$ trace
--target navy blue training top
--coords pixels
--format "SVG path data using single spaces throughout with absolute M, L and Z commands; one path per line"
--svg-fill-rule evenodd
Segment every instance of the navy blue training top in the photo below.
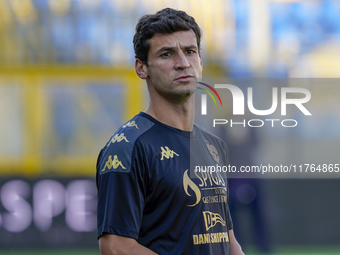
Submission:
M 227 202 L 228 191 L 226 174 L 222 171 L 205 171 L 203 170 L 227 166 L 227 147 L 221 139 L 195 125 L 192 132 L 183 131 L 166 125 L 141 112 L 123 126 L 119 128 L 99 154 L 97 165 L 98 211 L 98 238 L 105 233 L 134 238 L 142 245 L 159 254 L 189 255 L 229 254 L 230 248 L 228 230 L 233 228 Z

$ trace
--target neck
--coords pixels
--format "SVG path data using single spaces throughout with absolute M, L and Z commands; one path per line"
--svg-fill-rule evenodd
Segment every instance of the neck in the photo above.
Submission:
M 157 120 L 169 126 L 185 131 L 192 131 L 193 127 L 195 112 L 194 105 L 195 101 L 194 94 L 186 101 L 181 103 L 176 103 L 167 101 L 163 99 L 162 100 L 158 100 L 155 98 L 150 99 L 149 104 L 145 112 Z

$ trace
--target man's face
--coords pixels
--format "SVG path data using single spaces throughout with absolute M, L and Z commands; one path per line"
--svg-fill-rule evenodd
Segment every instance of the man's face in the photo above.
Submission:
M 196 82 L 201 80 L 202 74 L 202 62 L 200 53 L 198 49 L 196 36 L 193 30 L 187 31 L 180 31 L 169 34 L 156 34 L 149 40 L 150 48 L 148 55 L 147 78 L 148 85 L 153 87 L 154 91 L 163 97 L 168 100 L 175 101 L 186 99 L 195 91 L 198 86 Z

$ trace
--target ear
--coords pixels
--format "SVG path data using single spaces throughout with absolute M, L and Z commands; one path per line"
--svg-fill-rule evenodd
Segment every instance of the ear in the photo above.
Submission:
M 138 76 L 142 79 L 146 79 L 148 76 L 148 69 L 145 62 L 144 64 L 140 59 L 136 59 L 135 62 L 135 69 Z

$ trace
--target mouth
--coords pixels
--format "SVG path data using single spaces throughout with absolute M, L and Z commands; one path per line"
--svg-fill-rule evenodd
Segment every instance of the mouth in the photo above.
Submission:
M 190 80 L 194 77 L 190 75 L 184 75 L 186 76 L 182 76 L 175 79 L 175 81 L 184 82 L 190 82 Z

